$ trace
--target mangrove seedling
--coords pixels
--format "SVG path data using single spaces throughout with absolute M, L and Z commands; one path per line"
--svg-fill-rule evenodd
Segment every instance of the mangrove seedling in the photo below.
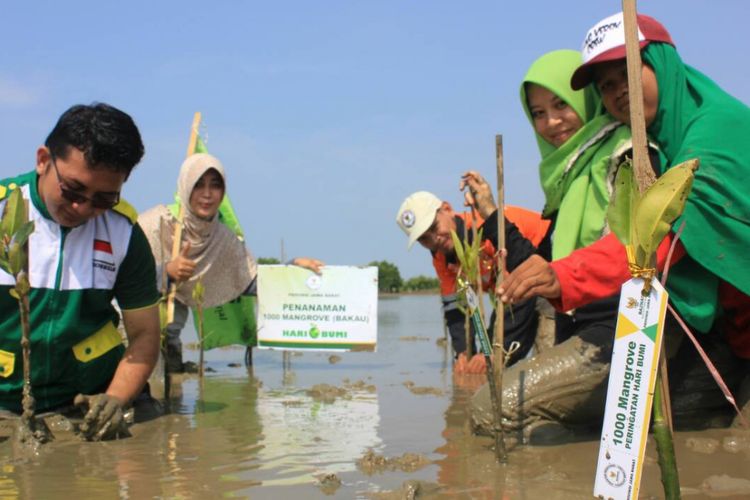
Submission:
M 202 380 L 204 373 L 204 329 L 203 306 L 203 298 L 205 289 L 200 278 L 199 278 L 192 292 L 192 297 L 195 302 L 198 319 L 197 323 L 198 329 L 198 334 L 200 350 L 199 357 L 199 368 L 198 370 L 199 376 Z
M 670 168 L 641 195 L 637 186 L 631 161 L 621 166 L 616 177 L 613 197 L 608 210 L 608 219 L 611 230 L 625 246 L 629 265 L 632 276 L 642 278 L 644 282 L 643 295 L 647 297 L 651 288 L 651 281 L 656 275 L 656 250 L 684 209 L 687 198 L 691 190 L 695 172 L 698 168 L 699 160 L 693 159 Z M 666 499 L 680 498 L 679 479 L 669 418 L 662 404 L 662 399 L 667 397 L 659 376 L 655 386 L 652 429 L 657 446 L 658 457 Z
M 479 297 L 472 291 L 475 284 L 481 285 L 481 268 L 481 252 L 482 230 L 480 229 L 472 242 L 462 242 L 453 230 L 451 234 L 457 258 L 460 265 L 458 276 L 458 284 L 459 306 L 466 316 L 470 317 L 476 333 L 479 339 L 481 350 L 484 356 L 487 368 L 487 375 L 490 391 L 494 424 L 495 452 L 497 460 L 501 463 L 507 463 L 504 439 L 504 430 L 502 426 L 502 407 L 501 394 L 496 383 L 493 366 L 493 351 L 481 312 Z M 500 369 L 504 369 L 508 354 L 503 351 L 505 354 L 500 362 L 502 365 Z
M 608 209 L 607 215 L 610 229 L 625 246 L 631 271 L 634 276 L 644 278 L 644 293 L 648 294 L 651 282 L 655 275 L 655 261 L 656 251 L 659 245 L 683 211 L 699 163 L 696 159 L 687 161 L 669 169 L 641 195 L 636 184 L 631 161 L 627 161 L 620 167 L 616 177 L 613 197 Z
M 10 290 L 10 294 L 18 301 L 22 334 L 21 339 L 23 367 L 22 411 L 21 420 L 21 438 L 24 442 L 30 438 L 39 443 L 45 442 L 51 439 L 51 434 L 43 420 L 37 420 L 35 416 L 35 401 L 33 397 L 31 383 L 30 338 L 30 308 L 29 301 L 30 285 L 28 271 L 27 240 L 34 230 L 34 222 L 28 220 L 27 207 L 20 189 L 13 189 L 8 199 L 0 224 L 0 268 L 13 277 L 16 285 Z

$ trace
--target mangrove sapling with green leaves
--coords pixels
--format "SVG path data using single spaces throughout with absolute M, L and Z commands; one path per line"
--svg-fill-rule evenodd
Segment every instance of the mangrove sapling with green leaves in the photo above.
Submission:
M 198 367 L 199 378 L 203 379 L 204 371 L 204 342 L 205 334 L 204 329 L 203 306 L 203 300 L 205 288 L 202 284 L 202 280 L 199 278 L 192 292 L 192 297 L 195 302 L 198 319 L 197 323 L 198 329 L 198 334 L 200 350 L 199 357 L 199 369 Z
M 629 262 L 636 273 L 641 273 L 644 280 L 644 290 L 647 294 L 655 273 L 649 271 L 654 269 L 656 251 L 660 243 L 670 230 L 673 224 L 682 213 L 699 163 L 697 159 L 693 159 L 671 168 L 660 177 L 641 196 L 636 183 L 631 162 L 625 162 L 617 173 L 612 201 L 609 206 L 607 215 L 610 229 L 626 247 Z
M 632 276 L 644 279 L 643 295 L 647 296 L 651 289 L 651 281 L 656 275 L 656 250 L 684 209 L 687 198 L 691 190 L 695 172 L 700 162 L 694 158 L 669 169 L 640 195 L 631 162 L 627 162 L 620 167 L 616 177 L 613 197 L 608 209 L 608 219 L 611 230 L 625 246 Z M 654 390 L 653 415 L 653 434 L 657 445 L 658 457 L 666 498 L 673 499 L 680 498 L 679 481 L 668 412 L 662 402 L 668 396 L 666 384 L 662 384 L 660 375 Z
M 487 376 L 490 390 L 492 409 L 494 420 L 495 454 L 499 462 L 503 463 L 507 461 L 506 457 L 502 424 L 501 405 L 493 368 L 493 351 L 479 306 L 479 300 L 472 287 L 476 283 L 481 283 L 479 280 L 481 276 L 480 261 L 482 231 L 480 228 L 472 242 L 461 242 L 454 230 L 451 234 L 456 254 L 460 267 L 458 273 L 458 304 L 464 314 L 472 319 L 475 331 L 480 341 L 481 350 L 485 358 L 487 369 Z M 502 369 L 508 356 L 504 356 Z
M 8 199 L 0 224 L 0 267 L 14 278 L 16 284 L 9 293 L 18 301 L 22 334 L 21 339 L 23 366 L 23 379 L 21 429 L 20 440 L 25 441 L 32 440 L 42 444 L 53 437 L 44 422 L 35 418 L 35 401 L 32 395 L 30 349 L 30 307 L 29 302 L 30 284 L 28 274 L 27 240 L 34 230 L 34 222 L 28 220 L 27 206 L 20 189 L 13 189 Z
M 483 230 L 479 229 L 477 236 L 470 242 L 466 241 L 461 241 L 455 231 L 451 231 L 451 236 L 454 246 L 454 250 L 459 263 L 458 278 L 459 283 L 458 292 L 458 299 L 457 303 L 459 308 L 464 315 L 469 316 L 467 305 L 465 289 L 466 284 L 474 285 L 480 276 L 479 259 L 481 248 L 481 242 Z
M 461 293 L 457 292 L 456 302 L 459 309 L 464 315 L 464 327 L 465 349 L 465 357 L 467 361 L 471 359 L 475 353 L 474 352 L 474 344 L 471 323 L 469 315 L 464 307 L 465 301 L 465 295 L 463 298 Z M 468 224 L 463 224 L 463 235 L 464 241 L 468 241 Z M 455 249 L 455 242 L 457 238 L 451 237 L 454 242 L 454 252 L 458 252 Z

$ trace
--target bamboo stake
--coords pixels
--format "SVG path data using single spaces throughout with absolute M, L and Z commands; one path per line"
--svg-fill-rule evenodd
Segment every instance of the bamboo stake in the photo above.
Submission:
M 171 380 L 169 372 L 167 368 L 167 335 L 166 328 L 168 323 L 165 316 L 163 319 L 160 311 L 160 353 L 162 374 L 161 372 L 165 404 L 168 405 L 171 397 Z M 168 286 L 167 261 L 166 253 L 162 248 L 161 257 L 162 275 L 161 288 L 160 292 L 162 297 L 166 297 L 168 293 Z M 167 230 L 166 225 L 166 221 L 163 217 L 160 219 L 159 236 L 159 241 L 164 243 Z
M 185 208 L 185 203 L 189 203 L 189 200 L 180 200 L 179 212 L 177 222 L 175 226 L 171 256 L 173 261 L 178 256 L 180 252 L 182 233 L 182 222 L 184 218 Z M 187 158 L 194 153 L 197 141 L 198 131 L 201 119 L 201 113 L 197 111 L 194 115 L 189 142 L 186 155 Z M 172 323 L 174 319 L 174 302 L 176 295 L 177 283 L 171 283 L 167 301 L 167 324 Z
M 505 245 L 504 191 L 504 176 L 502 135 L 496 135 L 497 192 L 497 205 L 498 209 L 497 216 L 497 268 L 496 286 L 502 284 L 504 276 L 504 262 L 501 252 Z M 496 313 L 494 333 L 493 356 L 494 360 L 493 365 L 496 395 L 498 403 L 499 421 L 502 422 L 503 373 L 505 366 L 504 335 L 504 305 L 500 298 L 496 296 Z M 508 459 L 504 439 L 504 430 L 501 424 L 500 429 L 496 429 L 496 447 L 499 446 L 498 456 L 501 463 L 507 463 Z
M 656 179 L 648 158 L 642 80 L 642 64 L 638 39 L 636 0 L 622 0 L 625 35 L 629 100 L 630 124 L 633 146 L 633 163 L 635 178 L 642 195 Z M 657 375 L 657 379 L 653 409 L 653 430 L 658 449 L 659 464 L 666 498 L 680 498 L 679 479 L 676 463 L 672 433 L 672 425 L 667 378 L 661 375 L 667 373 L 666 356 L 662 340 L 659 371 Z
M 642 65 L 638 37 L 637 18 L 635 0 L 623 0 L 623 11 L 626 47 L 626 55 L 628 82 L 630 125 L 632 138 L 633 158 L 633 165 L 636 181 L 641 195 L 651 186 L 656 179 L 648 157 L 642 81 Z

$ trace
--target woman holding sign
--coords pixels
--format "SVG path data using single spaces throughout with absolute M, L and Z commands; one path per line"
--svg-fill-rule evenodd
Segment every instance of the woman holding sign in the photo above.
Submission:
M 257 270 L 256 261 L 241 239 L 223 223 L 219 214 L 219 208 L 226 190 L 225 172 L 222 163 L 214 156 L 204 153 L 190 155 L 182 164 L 177 184 L 177 195 L 185 204 L 180 252 L 174 259 L 171 253 L 179 209 L 177 204 L 171 206 L 159 205 L 140 215 L 139 222 L 148 239 L 157 264 L 157 277 L 163 290 L 167 289 L 169 283 L 177 283 L 173 321 L 167 325 L 167 370 L 173 373 L 184 372 L 185 366 L 182 361 L 182 345 L 179 337 L 187 319 L 188 308 L 197 306 L 192 296 L 196 285 L 200 280 L 204 289 L 202 304 L 204 308 L 215 307 L 235 300 L 244 295 L 254 295 Z M 315 259 L 299 258 L 292 262 L 319 273 L 323 263 Z

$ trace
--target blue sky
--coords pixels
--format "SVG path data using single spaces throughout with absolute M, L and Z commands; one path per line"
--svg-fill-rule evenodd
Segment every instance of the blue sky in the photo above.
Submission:
M 428 253 L 418 247 L 407 253 L 406 239 L 393 221 L 402 199 L 415 190 L 427 189 L 458 206 L 462 197 L 457 189 L 460 173 L 477 168 L 495 183 L 494 134 L 504 134 L 507 202 L 540 210 L 543 201 L 535 169 L 540 155 L 518 99 L 518 86 L 529 64 L 539 55 L 557 48 L 578 48 L 588 27 L 620 9 L 620 1 L 595 0 L 519 2 L 373 1 L 214 1 L 42 2 L 31 0 L 6 6 L 0 39 L 4 48 L 0 68 L 0 139 L 5 154 L 0 161 L 0 178 L 33 168 L 35 152 L 60 114 L 72 104 L 103 100 L 131 114 L 140 127 L 147 154 L 124 188 L 124 195 L 139 211 L 171 200 L 195 110 L 203 113 L 208 149 L 223 161 L 228 173 L 229 192 L 255 256 L 279 256 L 282 237 L 287 256 L 313 255 L 331 264 L 354 265 L 385 259 L 398 264 L 403 277 L 433 273 Z M 701 70 L 745 103 L 750 102 L 750 37 L 745 30 L 749 6 L 745 0 L 639 1 L 638 9 L 659 19 L 670 31 L 684 60 Z

